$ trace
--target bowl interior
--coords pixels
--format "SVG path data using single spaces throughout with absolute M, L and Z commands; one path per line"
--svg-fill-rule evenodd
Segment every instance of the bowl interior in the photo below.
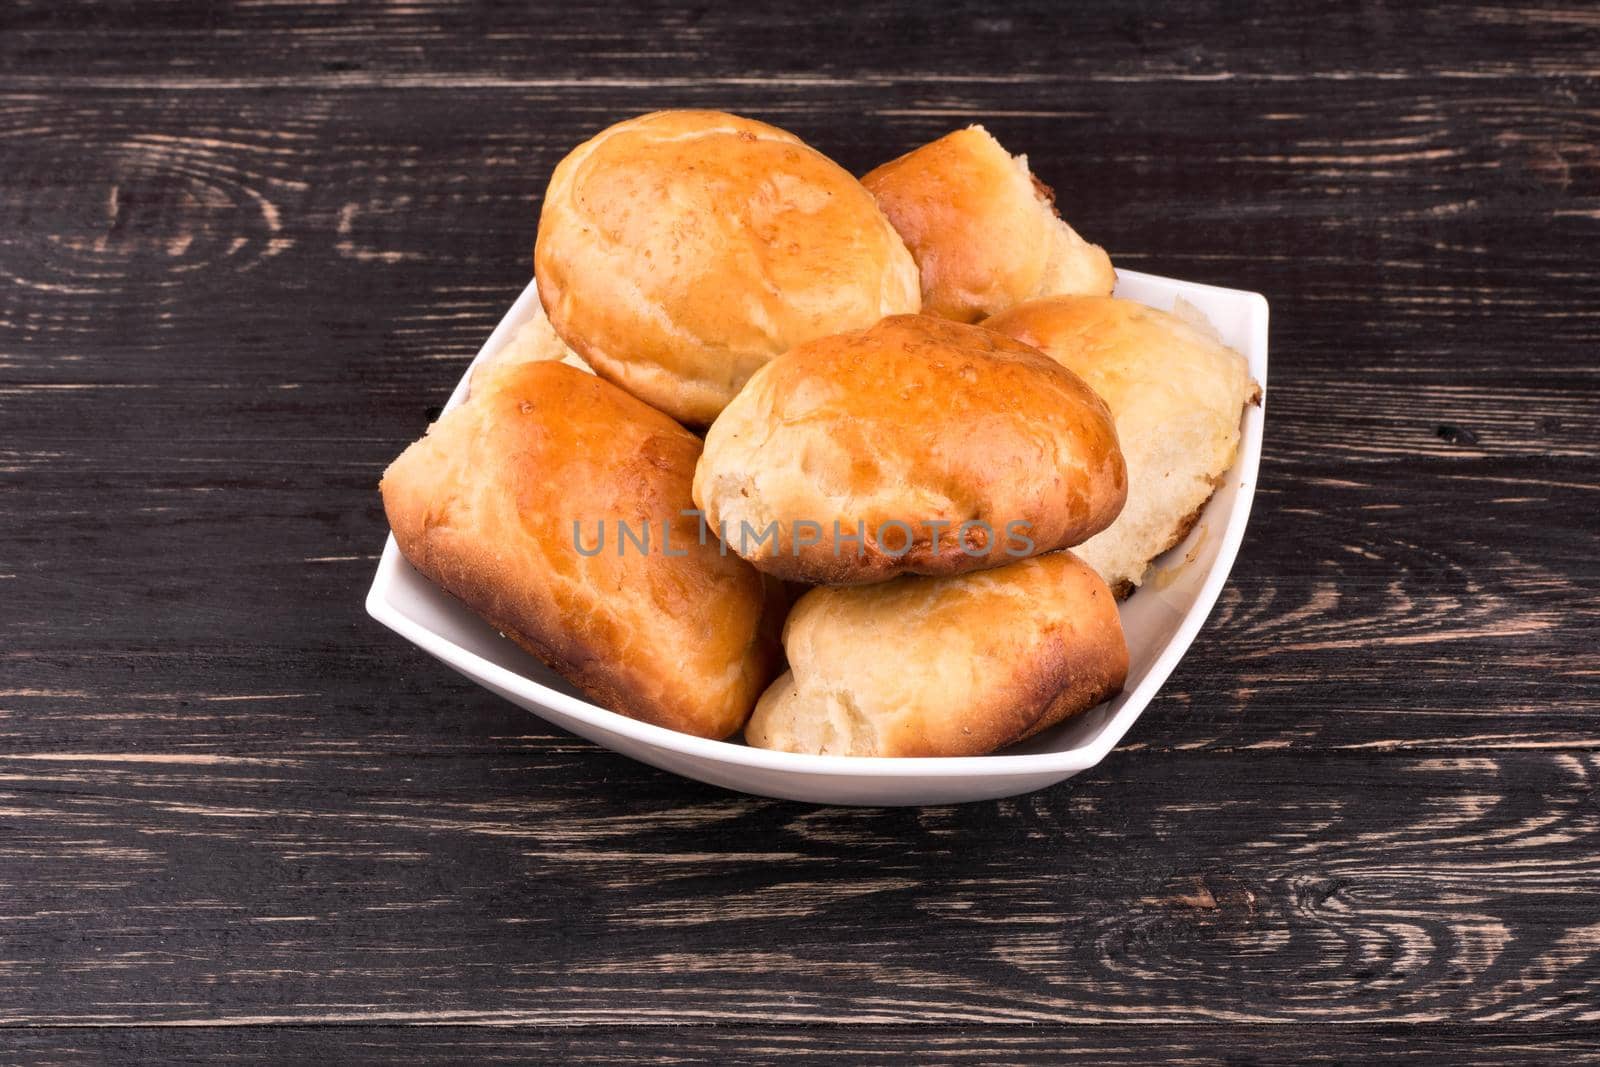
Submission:
M 1124 692 L 1116 699 L 1000 754 L 984 757 L 896 760 L 809 756 L 751 749 L 738 742 L 714 742 L 682 735 L 627 718 L 588 702 L 576 688 L 505 638 L 454 599 L 421 576 L 400 555 L 392 537 L 388 541 L 366 604 L 374 617 L 461 672 L 558 725 L 627 754 L 654 762 L 651 753 L 808 774 L 858 774 L 869 769 L 891 775 L 1034 774 L 1053 769 L 1068 773 L 1096 763 L 1135 721 L 1187 648 L 1219 594 L 1244 533 L 1259 461 L 1265 400 L 1246 411 L 1238 458 L 1186 540 L 1159 559 L 1145 584 L 1120 607 L 1130 652 L 1130 672 Z M 1116 295 L 1170 311 L 1180 299 L 1202 312 L 1229 345 L 1245 354 L 1254 378 L 1265 388 L 1267 380 L 1267 305 L 1261 295 L 1120 270 Z M 537 310 L 537 294 L 531 281 L 480 351 L 478 360 L 496 353 Z M 470 369 L 454 390 L 445 410 L 464 401 Z

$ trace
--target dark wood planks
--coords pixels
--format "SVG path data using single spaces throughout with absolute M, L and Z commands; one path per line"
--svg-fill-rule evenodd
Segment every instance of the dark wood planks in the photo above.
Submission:
M 1594 12 L 1575 0 L 1509 5 L 1478 3 L 1324 5 L 1315 14 L 1263 0 L 1241 3 L 1214 0 L 1177 6 L 1145 0 L 1069 7 L 1038 0 L 997 7 L 969 0 L 933 5 L 874 0 L 833 16 L 802 8 L 581 2 L 552 5 L 464 5 L 434 0 L 395 5 L 370 0 L 333 6 L 304 2 L 242 5 L 222 12 L 202 4 L 167 4 L 153 11 L 133 0 L 97 4 L 93 20 L 44 0 L 19 0 L 5 14 L 8 45 L 0 71 L 54 89 L 65 71 L 80 83 L 144 81 L 187 85 L 213 78 L 245 84 L 303 84 L 308 77 L 343 86 L 502 81 L 591 85 L 598 89 L 666 87 L 698 82 L 755 83 L 853 79 L 872 85 L 904 78 L 934 84 L 977 79 L 1065 76 L 1081 82 L 1163 79 L 1297 81 L 1366 75 L 1477 78 L 1525 75 L 1583 79 L 1594 74 Z
M 277 1060 L 918 1058 L 921 1062 L 1546 1061 L 1592 1052 L 1600 1011 L 1595 629 L 1600 623 L 1600 279 L 1592 255 L 1600 222 L 1600 24 L 1582 5 L 1353 5 L 1317 14 L 1273 5 L 867 6 L 848 21 L 748 8 L 460 7 L 426 1 L 404 5 L 8 5 L 0 20 L 0 902 L 0 1055 L 31 1062 Z M 1104 765 L 1064 786 L 1015 801 L 918 812 L 836 812 L 734 796 L 657 773 L 563 736 L 445 672 L 366 620 L 359 605 L 384 529 L 373 486 L 384 463 L 420 429 L 525 279 L 539 188 L 565 148 L 616 117 L 661 106 L 730 106 L 788 125 L 858 170 L 961 123 L 984 121 L 1057 187 L 1069 217 L 1128 266 L 1268 292 L 1274 316 L 1267 451 L 1253 529 L 1212 623 L 1129 739 Z
M 0 812 L 8 831 L 5 868 L 31 877 L 5 886 L 7 938 L 0 963 L 11 991 L 0 1025 L 427 1023 L 587 1025 L 992 1026 L 1146 1021 L 1165 1024 L 1460 1022 L 1572 1025 L 1600 1022 L 1600 814 L 1592 804 L 1600 756 L 1534 753 L 1470 757 L 1179 753 L 1116 758 L 1062 788 L 995 804 L 921 810 L 837 811 L 738 797 L 618 761 L 602 767 L 560 752 L 488 756 L 327 754 L 313 756 L 71 755 L 0 760 Z
M 1152 1063 L 1190 1064 L 1290 1062 L 1317 1066 L 1350 1063 L 1348 1049 L 1359 1047 L 1361 1064 L 1539 1065 L 1583 1057 L 1594 1045 L 1583 1027 L 1465 1027 L 1423 1024 L 1376 1026 L 1293 1025 L 1266 1028 L 1222 1025 L 1165 1026 L 1110 1024 L 1068 1030 L 967 1025 L 958 1027 L 892 1026 L 865 1028 L 674 1026 L 612 1028 L 562 1027 L 545 1029 L 493 1025 L 445 1026 L 114 1028 L 50 1028 L 15 1034 L 12 1050 L 33 1064 L 126 1061 L 174 1063 L 401 1064 L 471 1061 L 477 1063 L 577 1062 L 632 1065 L 644 1062 L 783 1063 L 963 1063 L 994 1067 L 1031 1064 L 1086 1064 L 1095 1067 L 1145 1067 Z

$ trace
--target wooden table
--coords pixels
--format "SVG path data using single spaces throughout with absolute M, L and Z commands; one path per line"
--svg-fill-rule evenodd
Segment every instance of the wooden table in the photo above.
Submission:
M 1047 5 L 865 3 L 852 16 L 571 2 L 540 12 L 431 3 L 66 5 L 21 0 L 0 16 L 0 1044 L 19 1062 L 265 1058 L 279 1062 L 682 1058 L 1127 1063 L 1213 1060 L 1544 1062 L 1600 1052 L 1600 653 L 1600 20 L 1591 6 L 1418 5 L 1124 4 L 1060 15 Z M 1127 740 L 1102 766 L 1057 788 L 1012 801 L 927 810 L 832 810 L 734 795 L 651 770 L 569 737 L 465 682 L 365 618 L 361 601 L 386 530 L 374 484 L 383 465 L 419 432 L 529 273 L 538 195 L 564 150 L 620 116 L 678 105 L 738 109 L 791 128 L 857 171 L 953 128 L 981 120 L 1056 186 L 1068 217 L 1126 267 L 1266 292 L 1273 303 L 1273 383 L 1253 527 L 1210 625 Z

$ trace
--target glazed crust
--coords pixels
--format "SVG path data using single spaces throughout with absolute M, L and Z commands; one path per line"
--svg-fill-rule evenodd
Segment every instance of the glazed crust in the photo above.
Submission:
M 708 425 L 756 369 L 784 350 L 817 337 L 869 325 L 885 315 L 920 310 L 916 267 L 897 233 L 856 178 L 791 134 L 763 123 L 715 111 L 666 111 L 615 124 L 573 151 L 555 168 L 544 200 L 535 252 L 535 269 L 542 301 L 556 332 L 602 376 L 691 427 Z
M 468 402 L 450 411 L 391 465 L 380 483 L 385 509 L 401 552 L 417 569 L 585 691 L 596 702 L 625 715 L 691 734 L 721 739 L 740 729 L 779 661 L 770 619 L 762 626 L 769 595 L 763 577 L 736 556 L 720 553 L 714 539 L 700 544 L 698 522 L 681 513 L 691 507 L 690 482 L 701 442 L 675 422 L 606 382 L 556 361 L 540 361 L 504 368 L 486 380 Z M 637 531 L 649 525 L 652 549 L 618 551 L 617 521 Z M 586 549 L 592 550 L 601 522 L 606 526 L 603 550 L 590 557 L 575 548 L 574 521 Z M 659 541 L 664 522 L 670 530 L 670 555 Z
M 726 530 L 728 544 L 762 570 L 795 582 L 843 584 L 881 581 L 902 573 L 945 575 L 1004 565 L 1018 558 L 1076 544 L 1109 525 L 1123 505 L 1127 478 L 1109 411 L 1082 381 L 1036 350 L 989 331 L 927 316 L 896 316 L 866 330 L 825 338 L 792 350 L 759 371 L 711 428 L 695 475 L 694 497 L 713 529 Z M 968 521 L 986 523 L 995 536 L 984 546 L 982 530 L 971 527 L 965 549 L 955 533 Z M 1012 522 L 1024 523 L 1031 548 L 1005 534 Z M 761 540 L 743 534 L 774 525 L 777 536 Z M 865 534 L 860 543 L 834 538 L 834 522 L 844 535 Z
M 1126 300 L 1103 297 L 1056 297 L 1027 302 L 988 320 L 982 325 L 1040 349 L 1083 378 L 1106 402 L 1114 416 L 1129 476 L 1128 501 L 1116 522 L 1074 550 L 1124 596 L 1142 582 L 1152 559 L 1183 540 L 1237 455 L 1242 409 L 1261 395 L 1242 355 L 1223 344 L 1204 321 L 1191 321 Z
M 1055 211 L 1053 192 L 1031 175 L 1024 157 L 1013 157 L 980 125 L 944 136 L 869 172 L 862 180 L 905 241 L 918 265 L 924 312 L 971 324 L 1031 297 L 1059 293 L 1110 294 L 1116 279 L 1106 251 L 1082 239 Z
M 885 756 L 962 756 L 986 754 L 1054 725 L 1117 694 L 1127 677 L 1128 654 L 1114 599 L 1103 581 L 1068 551 L 1023 560 L 1001 568 L 949 578 L 905 577 L 873 586 L 813 589 L 802 597 L 791 612 L 783 634 L 791 668 L 763 694 L 745 732 L 747 742 L 756 747 L 828 755 Z

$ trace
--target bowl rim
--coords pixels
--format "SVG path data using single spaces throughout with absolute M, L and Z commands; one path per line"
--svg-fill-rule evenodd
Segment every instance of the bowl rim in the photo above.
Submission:
M 1268 362 L 1267 333 L 1269 304 L 1262 294 L 1134 271 L 1118 269 L 1119 279 L 1142 281 L 1245 298 L 1251 304 L 1249 348 L 1260 353 L 1259 365 L 1250 368 L 1262 390 L 1260 400 L 1245 411 L 1238 453 L 1227 475 L 1241 483 L 1227 517 L 1216 560 L 1162 651 L 1120 707 L 1090 742 L 1059 751 L 950 757 L 877 757 L 789 753 L 685 734 L 623 715 L 550 687 L 489 660 L 415 621 L 386 598 L 404 561 L 391 532 L 365 600 L 366 611 L 375 620 L 480 684 L 508 692 L 600 731 L 691 758 L 765 771 L 851 777 L 1018 777 L 1076 773 L 1098 764 L 1130 729 L 1182 659 L 1212 611 L 1232 569 L 1247 526 L 1257 484 L 1264 429 Z M 530 281 L 469 365 L 442 411 L 449 411 L 464 400 L 473 365 L 487 353 L 498 351 L 524 320 L 529 300 L 538 300 L 535 282 Z

